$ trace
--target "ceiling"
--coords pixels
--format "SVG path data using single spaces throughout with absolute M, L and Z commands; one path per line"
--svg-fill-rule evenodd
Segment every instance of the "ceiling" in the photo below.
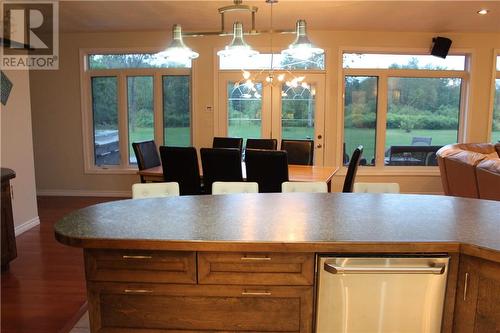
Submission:
M 331 1 L 327 0 L 313 1 L 280 0 L 273 8 L 273 29 L 293 29 L 296 18 L 307 19 L 309 29 L 318 30 L 348 30 L 446 32 L 500 32 L 500 1 Z M 220 27 L 220 18 L 217 9 L 223 6 L 231 5 L 233 1 L 60 1 L 60 27 L 62 32 L 107 32 L 130 31 L 155 31 L 170 30 L 172 24 L 180 23 L 185 31 L 218 31 Z M 266 30 L 270 25 L 270 5 L 262 1 L 243 1 L 244 5 L 253 5 L 259 7 L 257 15 L 257 29 Z M 226 19 L 226 31 L 236 19 L 243 21 L 245 29 L 250 26 L 249 14 L 241 15 L 229 13 Z M 491 10 L 486 16 L 477 15 L 477 10 L 484 8 Z

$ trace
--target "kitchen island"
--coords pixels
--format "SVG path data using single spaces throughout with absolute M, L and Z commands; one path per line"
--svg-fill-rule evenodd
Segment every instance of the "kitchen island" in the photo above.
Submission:
M 193 331 L 237 331 L 312 332 L 314 327 L 314 311 L 316 255 L 320 253 L 343 254 L 446 254 L 451 256 L 449 268 L 442 328 L 442 332 L 478 332 L 477 327 L 500 327 L 500 316 L 495 307 L 500 301 L 500 202 L 437 196 L 409 195 L 277 193 L 210 196 L 190 196 L 155 199 L 125 200 L 96 205 L 72 213 L 59 221 L 55 228 L 56 238 L 63 244 L 84 248 L 90 315 L 92 332 L 151 332 L 188 330 Z

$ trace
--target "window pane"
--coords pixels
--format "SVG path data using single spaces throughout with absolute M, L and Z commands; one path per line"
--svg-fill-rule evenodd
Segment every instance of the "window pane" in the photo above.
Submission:
M 388 105 L 386 139 L 386 156 L 385 161 L 387 165 L 438 165 L 434 154 L 440 147 L 446 144 L 457 142 L 460 108 L 460 101 L 461 79 L 457 78 L 412 78 L 390 77 L 388 81 Z
M 272 69 L 279 69 L 296 70 L 300 69 L 305 70 L 325 70 L 325 54 L 318 55 L 306 60 L 293 58 L 289 57 L 285 57 L 280 54 L 259 54 L 252 57 L 219 57 L 219 68 L 222 70 L 238 70 L 242 69 L 251 70 L 256 70 L 271 69 L 271 61 L 272 63 Z
M 228 136 L 233 137 L 242 137 L 246 143 L 246 138 L 260 138 L 262 121 L 261 115 L 262 105 L 262 83 L 257 83 L 255 84 L 252 82 L 241 84 L 233 82 L 228 82 L 227 86 L 228 92 Z
M 500 142 L 500 79 L 496 79 L 495 84 L 496 82 L 496 87 L 494 105 L 493 121 L 492 136 L 492 142 Z
M 94 137 L 94 157 L 95 165 L 119 165 L 120 161 L 118 123 L 118 106 L 117 81 L 117 77 L 92 77 L 91 82 L 93 119 Z
M 88 68 L 92 70 L 109 69 L 143 68 L 191 68 L 191 60 L 183 63 L 168 61 L 159 53 L 157 54 L 150 54 L 147 53 L 143 54 L 94 54 L 88 55 Z
M 297 86 L 282 84 L 282 138 L 287 139 L 313 139 L 314 135 L 315 96 L 315 87 L 303 82 L 302 85 L 297 85 Z
M 411 69 L 434 70 L 465 70 L 465 55 L 449 55 L 444 59 L 429 55 L 410 55 L 388 54 L 369 54 L 343 53 L 343 68 L 359 68 L 382 69 Z
M 190 105 L 191 101 L 190 92 L 190 76 L 163 76 L 163 94 L 164 144 L 168 146 L 190 146 L 191 142 Z
M 500 56 L 497 56 L 496 59 L 496 70 L 499 71 L 500 71 Z
M 128 112 L 129 158 L 129 163 L 133 164 L 137 163 L 136 157 L 132 147 L 132 143 L 150 140 L 154 140 L 154 118 L 153 95 L 153 76 L 132 76 L 127 78 L 127 90 Z
M 375 159 L 376 125 L 377 111 L 378 77 L 346 76 L 345 81 L 344 120 L 344 164 L 347 165 L 354 150 L 359 145 L 363 145 L 364 149 L 360 165 L 375 165 Z

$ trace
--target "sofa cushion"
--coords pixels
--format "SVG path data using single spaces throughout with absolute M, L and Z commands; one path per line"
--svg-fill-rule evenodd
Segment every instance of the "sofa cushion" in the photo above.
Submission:
M 478 183 L 479 198 L 484 199 L 496 200 L 500 200 L 500 158 L 496 158 L 492 159 L 486 159 L 482 161 L 477 165 L 476 171 L 477 185 Z

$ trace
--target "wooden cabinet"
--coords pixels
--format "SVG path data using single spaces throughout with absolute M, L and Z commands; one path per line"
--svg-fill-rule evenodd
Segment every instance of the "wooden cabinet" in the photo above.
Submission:
M 165 331 L 284 332 L 312 332 L 313 311 L 314 254 L 280 253 L 208 253 L 157 251 L 87 250 L 85 256 L 91 332 L 161 332 Z
M 164 331 L 199 331 L 292 332 L 312 332 L 312 302 L 313 294 L 312 287 L 256 286 L 144 284 L 104 283 L 91 282 L 88 287 L 92 300 L 90 305 L 94 312 L 90 316 L 99 319 L 92 321 L 92 332 L 105 332 Z
M 85 250 L 85 260 L 87 280 L 94 281 L 128 282 L 140 282 L 194 284 L 196 283 L 196 252 L 139 251 L 90 250 L 89 250 Z
M 241 284 L 264 285 L 313 285 L 314 279 L 314 254 L 280 253 L 204 253 L 198 253 L 198 279 L 200 284 Z
M 461 256 L 455 306 L 454 321 L 454 332 L 459 333 L 467 333 L 500 332 L 500 264 L 464 255 L 465 256 Z
M 17 252 L 13 217 L 10 179 L 15 178 L 15 173 L 13 170 L 5 168 L 1 168 L 1 202 L 0 206 L 1 212 L 1 268 L 2 272 L 7 269 L 11 261 L 17 257 Z

